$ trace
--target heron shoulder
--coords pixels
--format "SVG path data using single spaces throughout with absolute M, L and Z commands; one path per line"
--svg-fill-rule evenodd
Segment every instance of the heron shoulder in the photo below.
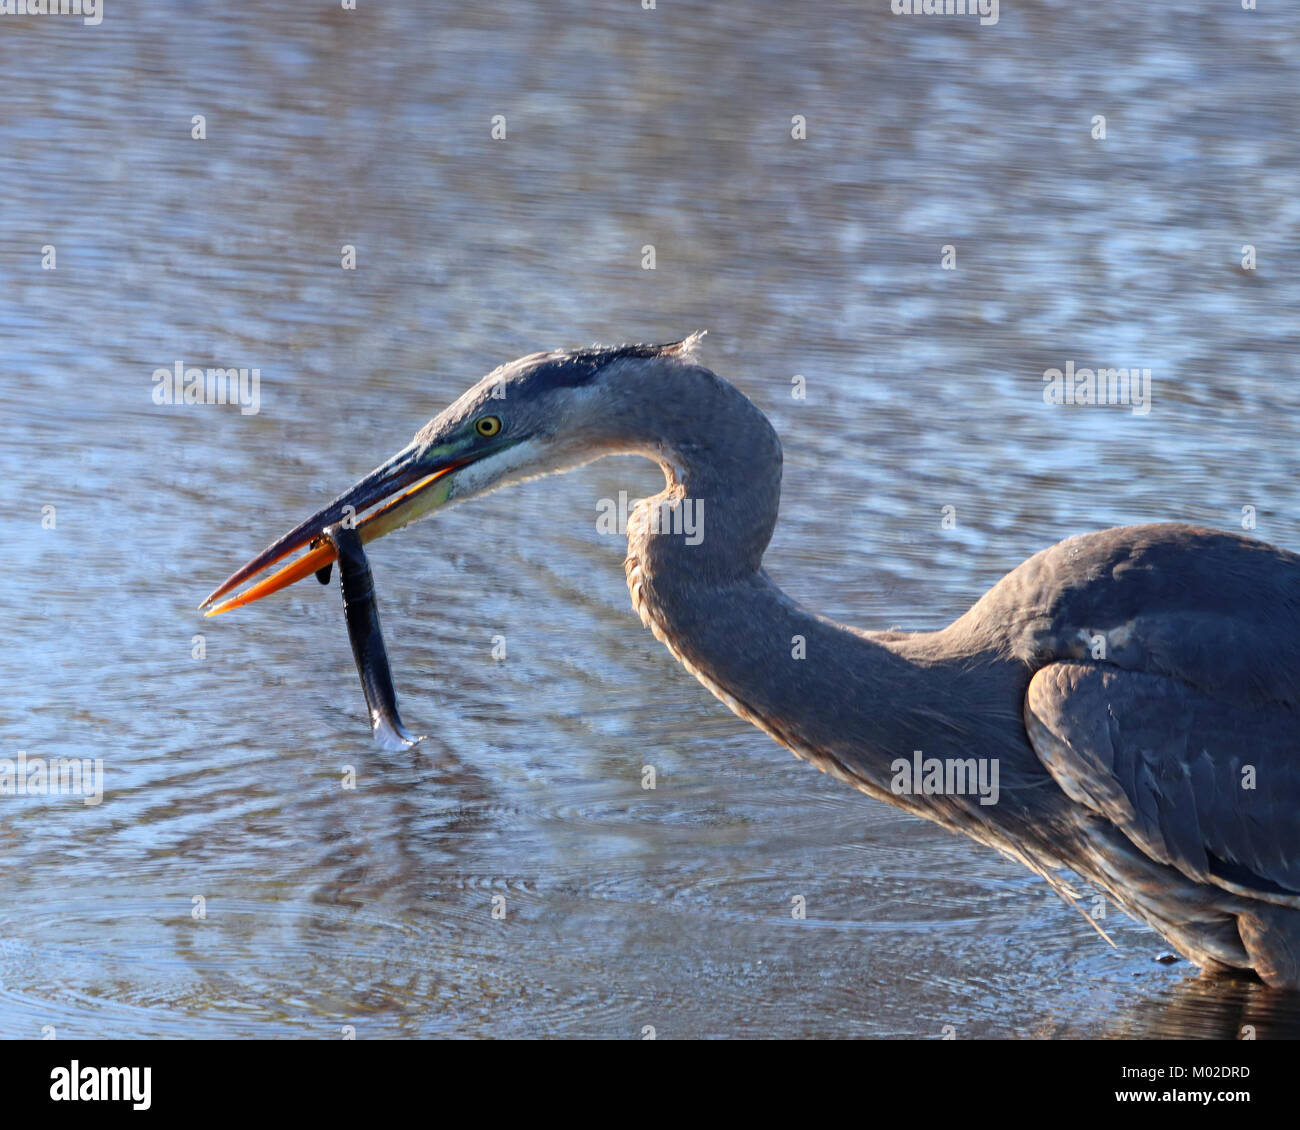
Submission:
M 1069 538 L 1035 555 L 1001 579 L 952 629 L 994 641 L 1003 651 L 1036 669 L 1054 660 L 1088 660 L 1126 669 L 1173 675 L 1211 694 L 1235 701 L 1273 701 L 1300 705 L 1300 555 L 1239 535 L 1186 524 L 1167 523 L 1114 528 Z

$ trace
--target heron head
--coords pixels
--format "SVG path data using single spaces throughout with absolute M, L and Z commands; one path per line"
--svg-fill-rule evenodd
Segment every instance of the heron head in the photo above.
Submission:
M 365 543 L 447 505 L 507 485 L 572 468 L 605 454 L 632 449 L 636 418 L 657 395 L 655 374 L 690 363 L 701 333 L 678 342 L 532 354 L 495 369 L 417 432 L 412 442 L 329 504 L 277 540 L 229 578 L 199 606 L 210 616 L 254 601 L 329 566 L 335 552 L 321 533 L 336 522 L 354 526 Z M 308 551 L 233 597 L 228 593 L 302 548 Z

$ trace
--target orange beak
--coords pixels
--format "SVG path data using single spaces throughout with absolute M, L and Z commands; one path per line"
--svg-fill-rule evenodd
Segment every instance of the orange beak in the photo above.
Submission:
M 266 548 L 213 591 L 199 607 L 209 617 L 259 600 L 329 566 L 336 559 L 334 548 L 320 536 L 328 526 L 341 522 L 356 528 L 362 542 L 368 542 L 402 526 L 446 502 L 452 473 L 469 461 L 432 458 L 413 444 L 365 477 L 359 483 Z M 308 551 L 232 597 L 227 595 L 252 578 L 304 547 Z

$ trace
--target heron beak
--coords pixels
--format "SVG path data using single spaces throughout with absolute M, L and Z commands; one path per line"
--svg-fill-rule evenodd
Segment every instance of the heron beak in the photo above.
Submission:
M 249 604 L 330 566 L 336 556 L 332 545 L 321 536 L 326 528 L 341 521 L 356 528 L 362 542 L 369 542 L 408 523 L 447 502 L 453 473 L 477 457 L 448 455 L 449 448 L 434 450 L 412 444 L 376 469 L 335 500 L 270 545 L 216 588 L 198 607 L 209 617 Z M 226 595 L 303 547 L 308 551 L 236 595 Z

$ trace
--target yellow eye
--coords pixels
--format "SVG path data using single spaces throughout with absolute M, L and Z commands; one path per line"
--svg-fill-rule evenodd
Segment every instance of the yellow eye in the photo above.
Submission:
M 502 425 L 500 419 L 494 416 L 485 416 L 476 421 L 475 428 L 479 435 L 486 437 L 492 437 L 499 433 Z

